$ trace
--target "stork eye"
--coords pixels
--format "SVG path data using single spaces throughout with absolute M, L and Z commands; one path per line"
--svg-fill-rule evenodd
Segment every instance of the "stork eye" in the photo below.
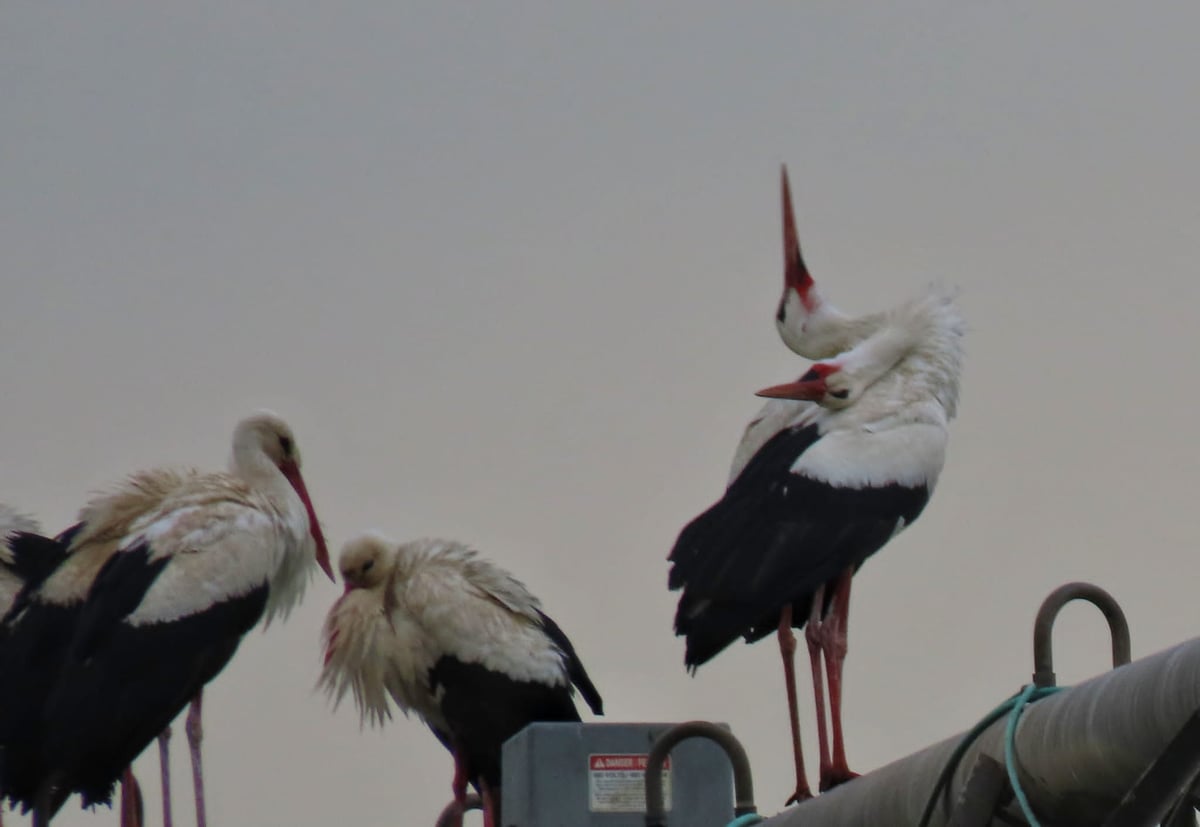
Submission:
M 372 559 L 367 561 L 363 564 L 362 571 L 364 574 L 373 568 L 376 562 Z
M 844 388 L 843 390 L 835 391 L 830 392 L 830 396 L 840 399 L 844 399 L 848 398 L 849 394 L 849 390 Z
M 286 436 L 279 436 L 279 443 L 282 451 L 285 456 L 291 454 L 293 449 L 293 440 Z

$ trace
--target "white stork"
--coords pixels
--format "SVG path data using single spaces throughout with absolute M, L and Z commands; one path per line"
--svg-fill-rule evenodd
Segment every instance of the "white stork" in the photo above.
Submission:
M 349 690 L 354 696 L 362 719 L 378 725 L 390 716 L 388 694 L 403 712 L 415 711 L 453 755 L 455 767 L 453 794 L 462 809 L 468 782 L 477 789 L 484 802 L 485 825 L 499 827 L 500 756 L 503 742 L 536 721 L 580 721 L 573 699 L 576 686 L 594 713 L 602 715 L 602 701 L 568 638 L 523 584 L 464 545 L 448 540 L 428 539 L 397 545 L 375 535 L 364 535 L 346 543 L 338 560 L 346 591 L 329 612 L 324 628 L 325 664 L 320 682 L 336 705 Z
M 749 426 L 737 451 L 725 496 L 683 529 L 671 553 L 670 589 L 683 589 L 675 620 L 675 633 L 686 637 L 685 663 L 693 671 L 742 635 L 749 643 L 777 631 L 784 663 L 797 786 L 789 802 L 812 797 L 803 768 L 793 666 L 795 642 L 791 629 L 806 626 L 817 713 L 822 791 L 854 777 L 846 762 L 841 727 L 841 681 L 851 577 L 864 560 L 921 513 L 943 465 L 948 422 L 956 412 L 963 326 L 949 293 L 935 288 L 890 312 L 855 318 L 843 315 L 821 298 L 799 255 L 785 171 L 783 180 L 785 284 L 777 318 L 780 335 L 792 350 L 820 361 L 797 382 L 759 393 L 772 398 Z M 833 747 L 831 759 L 825 729 L 822 655 L 829 687 Z
M 137 473 L 108 494 L 94 499 L 81 512 L 79 525 L 68 534 L 68 557 L 39 587 L 13 622 L 13 638 L 28 638 L 21 653 L 32 667 L 27 698 L 45 698 L 40 727 L 30 742 L 41 746 L 25 758 L 35 786 L 20 791 L 24 803 L 35 807 L 35 822 L 46 823 L 71 792 L 80 791 L 84 806 L 107 802 L 124 768 L 193 700 L 187 723 L 197 797 L 197 824 L 205 824 L 200 753 L 201 688 L 228 663 L 245 633 L 262 619 L 286 614 L 302 597 L 314 559 L 333 579 L 324 539 L 301 474 L 299 452 L 291 429 L 278 417 L 263 412 L 240 421 L 235 430 L 229 473 L 157 470 Z

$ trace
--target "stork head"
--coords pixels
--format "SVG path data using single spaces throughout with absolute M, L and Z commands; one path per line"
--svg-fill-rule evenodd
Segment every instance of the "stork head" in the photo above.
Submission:
M 781 186 L 784 274 L 783 292 L 777 312 L 777 323 L 783 338 L 802 333 L 804 320 L 820 302 L 814 283 L 801 254 L 791 197 L 786 165 L 781 168 Z
M 800 355 L 812 359 L 824 359 L 834 356 L 854 343 L 855 337 L 861 338 L 854 328 L 858 326 L 822 298 L 804 261 L 799 244 L 786 166 L 781 171 L 781 185 L 784 275 L 783 291 L 776 312 L 776 327 L 787 348 Z
M 242 420 L 235 430 L 233 444 L 233 465 L 236 472 L 251 473 L 265 462 L 277 468 L 298 496 L 307 512 L 310 533 L 315 545 L 317 562 L 330 579 L 334 580 L 326 542 L 300 469 L 301 465 L 300 451 L 291 428 L 278 416 L 269 412 L 261 412 Z
M 813 365 L 807 372 L 796 381 L 772 386 L 758 391 L 756 395 L 762 397 L 815 402 L 826 407 L 837 408 L 849 406 L 859 396 L 864 388 L 856 385 L 838 363 L 830 361 Z
M 821 297 L 803 258 L 799 243 L 786 166 L 781 168 L 781 190 L 784 272 L 783 288 L 776 314 L 777 329 L 786 346 L 798 354 L 810 358 L 823 358 L 833 354 L 820 351 L 816 341 L 820 336 L 822 317 L 829 309 Z
M 894 369 L 917 343 L 917 336 L 911 329 L 897 325 L 885 327 L 856 346 L 832 359 L 816 363 L 797 381 L 774 386 L 758 391 L 757 395 L 762 397 L 812 401 L 832 410 L 850 407 L 875 383 Z
M 395 546 L 376 534 L 364 534 L 345 543 L 339 555 L 338 565 L 347 592 L 357 589 L 372 589 L 379 585 L 388 577 L 395 552 Z

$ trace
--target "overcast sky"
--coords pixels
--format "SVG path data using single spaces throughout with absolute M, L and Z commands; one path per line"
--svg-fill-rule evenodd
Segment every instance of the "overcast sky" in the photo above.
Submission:
M 368 528 L 402 539 L 439 534 L 470 542 L 525 581 L 574 640 L 615 721 L 726 720 L 750 751 L 761 810 L 773 813 L 792 790 L 784 695 L 776 644 L 736 645 L 690 678 L 670 626 L 676 597 L 666 591 L 666 556 L 680 527 L 719 496 L 756 388 L 794 378 L 805 366 L 779 342 L 772 320 L 781 280 L 777 170 L 789 164 L 802 246 L 824 294 L 849 313 L 884 309 L 936 279 L 958 285 L 970 328 L 962 402 L 941 484 L 921 519 L 866 566 L 855 581 L 845 695 L 850 765 L 863 772 L 968 726 L 1029 678 L 1032 616 L 1045 593 L 1066 580 L 1089 579 L 1113 591 L 1131 618 L 1135 657 L 1194 635 L 1200 446 L 1193 437 L 1200 389 L 1196 251 L 1200 237 L 1197 5 L 1193 3 L 1062 2 L 853 4 L 607 3 L 17 3 L 0 16 L 0 276 L 1 498 L 61 529 L 90 493 L 136 468 L 174 463 L 223 468 L 234 422 L 259 406 L 277 409 L 297 430 L 310 490 L 332 545 Z M 318 580 L 287 624 L 252 633 L 205 698 L 210 824 L 429 824 L 450 795 L 451 759 L 415 719 L 361 733 L 352 707 L 333 713 L 316 691 L 319 625 L 341 588 Z M 1106 668 L 1107 644 L 1099 616 L 1080 606 L 1063 613 L 1056 656 L 1064 684 Z M 191 820 L 185 739 L 176 727 L 176 813 Z M 143 757 L 137 765 L 157 824 L 156 760 Z M 117 823 L 115 814 L 81 815 L 73 802 L 57 824 Z M 802 728 L 816 764 L 810 694 L 802 690 Z

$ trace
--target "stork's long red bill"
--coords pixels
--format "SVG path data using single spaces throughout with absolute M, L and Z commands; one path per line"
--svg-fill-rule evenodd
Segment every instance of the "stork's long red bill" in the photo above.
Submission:
M 785 268 L 784 272 L 785 288 L 791 288 L 795 290 L 807 308 L 809 304 L 808 293 L 813 284 L 813 280 L 802 258 L 792 203 L 786 165 L 783 165 L 781 171 L 782 221 L 783 225 L 783 248 Z
M 781 384 L 758 390 L 755 395 L 760 397 L 806 401 L 813 401 L 820 400 L 827 393 L 826 381 L 822 378 Z
M 840 370 L 840 366 L 833 363 L 817 363 L 797 381 L 776 385 L 757 391 L 756 395 L 760 397 L 808 401 L 816 401 L 821 399 L 828 391 L 826 380 L 828 376 Z
M 316 561 L 332 582 L 337 582 L 331 567 L 327 546 L 325 539 L 305 484 L 298 467 L 294 462 L 287 462 L 280 465 L 282 472 L 294 489 L 301 500 L 309 516 L 310 532 L 316 546 Z

